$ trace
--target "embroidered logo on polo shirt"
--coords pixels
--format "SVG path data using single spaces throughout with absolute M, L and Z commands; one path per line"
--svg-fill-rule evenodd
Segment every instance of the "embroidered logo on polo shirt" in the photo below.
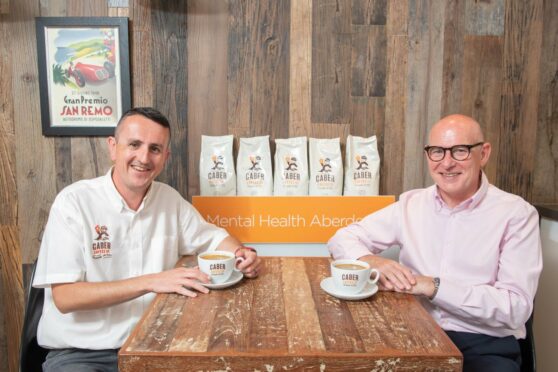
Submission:
M 94 259 L 101 258 L 110 257 L 112 256 L 111 249 L 111 244 L 107 226 L 105 225 L 96 225 L 94 229 L 97 236 L 92 244 L 92 256 Z

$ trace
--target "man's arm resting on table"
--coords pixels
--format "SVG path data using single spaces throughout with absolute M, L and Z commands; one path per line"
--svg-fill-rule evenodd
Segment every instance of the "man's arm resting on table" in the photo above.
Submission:
M 196 292 L 209 293 L 208 289 L 201 285 L 200 281 L 209 283 L 209 277 L 196 269 L 180 267 L 158 273 L 144 275 L 122 280 L 107 282 L 87 282 L 59 283 L 51 285 L 54 302 L 61 313 L 68 313 L 83 310 L 92 310 L 104 308 L 125 302 L 151 292 L 160 293 L 177 293 L 185 296 L 196 297 Z

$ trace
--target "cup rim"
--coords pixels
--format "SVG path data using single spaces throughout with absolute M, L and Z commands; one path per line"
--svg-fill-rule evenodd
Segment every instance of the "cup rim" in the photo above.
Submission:
M 224 261 L 228 260 L 233 259 L 235 258 L 234 253 L 227 251 L 223 251 L 219 250 L 217 251 L 207 251 L 200 253 L 197 257 L 202 260 L 207 261 Z M 213 255 L 211 254 L 218 255 L 225 255 L 229 257 L 226 259 L 207 259 L 202 256 L 207 255 Z
M 340 260 L 335 260 L 331 262 L 331 269 L 340 270 L 344 271 L 359 272 L 370 269 L 370 265 L 366 262 L 355 259 L 338 259 Z M 345 269 L 334 266 L 337 264 L 353 264 L 361 266 L 363 266 L 363 269 L 357 270 Z

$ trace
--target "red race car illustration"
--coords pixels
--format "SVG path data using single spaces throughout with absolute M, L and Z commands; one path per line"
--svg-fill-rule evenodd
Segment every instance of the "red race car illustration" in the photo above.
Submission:
M 69 77 L 73 77 L 76 83 L 80 87 L 84 87 L 86 82 L 96 82 L 105 80 L 111 78 L 115 75 L 115 67 L 114 46 L 113 43 L 109 47 L 109 51 L 107 54 L 107 59 L 103 64 L 103 66 L 79 62 L 74 65 L 71 61 L 65 75 Z

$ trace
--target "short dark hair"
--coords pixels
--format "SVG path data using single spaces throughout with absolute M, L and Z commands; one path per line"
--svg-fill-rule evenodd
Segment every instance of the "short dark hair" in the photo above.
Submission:
M 136 115 L 139 115 L 151 120 L 168 129 L 169 131 L 169 140 L 170 138 L 170 124 L 167 118 L 159 111 L 154 108 L 150 107 L 138 107 L 127 110 L 122 116 L 118 122 L 115 131 L 115 136 L 117 135 L 120 124 L 128 117 Z

